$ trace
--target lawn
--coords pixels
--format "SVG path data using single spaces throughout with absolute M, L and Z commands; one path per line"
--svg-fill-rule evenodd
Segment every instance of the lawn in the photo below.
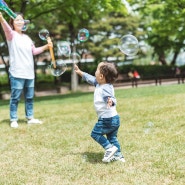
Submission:
M 5 185 L 109 185 L 185 185 L 185 85 L 164 85 L 162 86 L 140 87 L 136 89 L 118 89 L 115 91 L 118 103 L 117 109 L 121 118 L 121 125 L 118 137 L 127 163 L 116 162 L 105 164 L 101 162 L 104 151 L 90 136 L 91 131 L 97 119 L 93 105 L 93 93 L 80 93 L 55 96 L 35 98 L 35 117 L 45 121 L 42 125 L 27 126 L 24 115 L 24 104 L 22 101 L 19 106 L 19 129 L 13 129 L 9 127 L 9 112 L 8 101 L 0 100 L 0 126 L 1 130 L 0 147 L 0 184 Z

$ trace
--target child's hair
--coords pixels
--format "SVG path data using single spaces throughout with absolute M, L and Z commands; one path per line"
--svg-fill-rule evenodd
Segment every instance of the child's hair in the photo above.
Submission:
M 114 63 L 104 62 L 102 62 L 102 65 L 100 67 L 100 73 L 103 74 L 107 83 L 114 83 L 116 80 L 118 76 L 118 72 L 116 66 L 115 67 Z
M 10 18 L 9 23 L 13 30 L 14 30 L 14 25 L 13 22 L 14 24 L 14 19 L 12 18 Z M 24 20 L 24 18 L 23 13 L 19 12 L 14 13 L 17 15 L 15 16 L 21 15 Z

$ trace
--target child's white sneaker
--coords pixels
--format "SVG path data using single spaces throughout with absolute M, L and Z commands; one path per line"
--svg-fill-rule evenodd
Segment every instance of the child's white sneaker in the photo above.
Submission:
M 124 157 L 122 156 L 112 156 L 109 160 L 108 162 L 119 161 L 125 163 L 126 161 Z
M 10 123 L 10 127 L 14 128 L 18 128 L 18 124 L 17 121 L 13 121 Z
M 27 123 L 30 124 L 42 124 L 42 121 L 41 120 L 32 118 L 33 119 L 28 120 Z
M 101 160 L 104 162 L 109 162 L 109 160 L 115 153 L 118 149 L 116 146 L 112 146 L 112 147 L 106 150 L 104 156 L 105 157 Z

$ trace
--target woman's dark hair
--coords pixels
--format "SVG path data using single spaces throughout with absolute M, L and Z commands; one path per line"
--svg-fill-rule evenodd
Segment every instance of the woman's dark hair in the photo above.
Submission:
M 103 63 L 100 67 L 100 73 L 103 74 L 107 83 L 114 83 L 116 80 L 118 76 L 118 72 L 116 66 L 115 67 L 114 63 L 104 62 Z
M 13 26 L 14 19 L 12 18 L 10 18 L 9 23 L 13 30 L 14 30 L 14 24 Z M 16 18 L 18 15 L 21 15 L 23 18 L 24 19 L 23 13 L 19 12 L 14 13 L 16 14 Z

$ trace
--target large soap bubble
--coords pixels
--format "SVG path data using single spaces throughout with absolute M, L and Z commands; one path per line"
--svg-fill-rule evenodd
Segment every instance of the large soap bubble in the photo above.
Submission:
M 124 35 L 120 40 L 119 44 L 119 48 L 124 54 L 129 56 L 136 55 L 138 52 L 139 48 L 139 44 L 137 38 L 135 36 L 128 34 L 129 35 Z
M 67 67 L 67 66 L 64 60 L 60 59 L 59 59 L 55 61 L 55 65 L 54 67 L 52 63 L 50 66 L 51 72 L 52 75 L 57 77 L 60 76 L 66 71 Z
M 68 56 L 70 56 L 71 52 L 71 50 L 70 43 L 66 41 L 62 41 L 58 43 L 57 46 L 59 50 L 61 56 L 62 55 L 63 55 L 67 57 Z

